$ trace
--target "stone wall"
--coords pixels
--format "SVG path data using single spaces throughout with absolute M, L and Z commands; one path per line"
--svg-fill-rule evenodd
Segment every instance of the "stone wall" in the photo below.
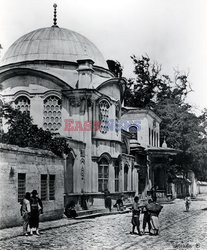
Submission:
M 49 151 L 39 150 L 27 148 L 22 148 L 15 146 L 0 144 L 0 218 L 0 228 L 2 228 L 19 225 L 23 222 L 20 213 L 20 204 L 18 201 L 18 178 L 19 174 L 25 174 L 25 184 L 26 192 L 30 192 L 34 189 L 36 189 L 41 197 L 41 174 L 47 175 L 47 198 L 43 201 L 44 213 L 39 220 L 49 220 L 61 218 L 64 210 L 64 169 L 62 160 Z M 49 197 L 49 175 L 55 175 L 55 195 L 54 200 Z

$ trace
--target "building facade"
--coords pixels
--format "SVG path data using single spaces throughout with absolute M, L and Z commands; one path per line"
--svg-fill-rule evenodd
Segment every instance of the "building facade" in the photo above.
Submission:
M 74 31 L 58 27 L 56 23 L 51 27 L 38 29 L 22 36 L 13 43 L 5 54 L 1 61 L 0 70 L 0 95 L 2 103 L 9 103 L 15 108 L 25 111 L 29 111 L 34 123 L 57 136 L 66 137 L 72 152 L 68 155 L 64 155 L 64 190 L 65 204 L 72 199 L 81 202 L 82 198 L 87 199 L 92 198 L 99 201 L 103 196 L 103 192 L 107 189 L 112 193 L 120 194 L 124 192 L 128 194 L 134 194 L 137 190 L 138 173 L 134 166 L 134 159 L 129 150 L 122 154 L 122 149 L 125 145 L 122 140 L 124 138 L 126 144 L 129 139 L 123 131 L 115 126 L 121 117 L 121 110 L 126 82 L 125 78 L 117 77 L 109 70 L 104 58 L 98 48 L 85 37 Z M 7 130 L 4 119 L 3 128 Z
M 22 224 L 22 219 L 20 213 L 20 204 L 24 198 L 25 192 L 30 192 L 35 189 L 43 200 L 44 208 L 44 212 L 41 216 L 41 220 L 52 220 L 62 218 L 64 207 L 64 199 L 63 195 L 64 191 L 64 168 L 63 159 L 59 158 L 52 153 L 48 151 L 36 149 L 22 148 L 12 145 L 0 144 L 0 221 L 0 228 L 3 228 Z

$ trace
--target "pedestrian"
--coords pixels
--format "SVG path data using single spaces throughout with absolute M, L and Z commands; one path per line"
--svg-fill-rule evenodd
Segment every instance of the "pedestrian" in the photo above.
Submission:
M 190 207 L 191 201 L 190 195 L 187 195 L 185 199 L 185 203 L 186 211 L 188 212 Z
M 76 211 L 75 208 L 75 203 L 72 199 L 72 201 L 66 205 L 65 211 L 65 215 L 69 218 L 76 218 L 78 216 Z
M 141 207 L 139 203 L 139 197 L 137 196 L 135 196 L 134 201 L 132 207 L 132 221 L 131 219 L 132 227 L 132 232 L 131 230 L 130 234 L 136 234 L 135 232 L 135 228 L 137 228 L 138 234 L 140 236 L 141 236 L 140 227 L 140 223 L 139 219 L 140 215 L 140 211 Z
M 156 187 L 152 187 L 151 190 L 151 197 L 154 202 L 157 202 Z
M 22 202 L 21 210 L 21 214 L 23 219 L 23 235 L 28 236 L 28 229 L 29 221 L 31 213 L 30 202 L 30 193 L 28 192 L 26 192 L 25 196 Z
M 148 201 L 147 204 L 142 208 L 143 218 L 143 234 L 145 234 L 146 224 L 148 227 L 149 234 L 151 234 L 151 223 L 150 218 L 151 220 L 150 216 L 150 212 L 148 211 L 146 205 L 147 207 Z
M 110 193 L 108 189 L 106 189 L 104 193 L 105 197 L 105 208 L 108 208 L 111 213 L 112 200 L 111 199 Z
M 124 209 L 123 202 L 122 198 L 118 198 L 115 205 L 116 205 L 117 209 L 117 211 L 123 211 Z
M 150 215 L 151 229 L 152 227 L 153 233 L 153 234 L 150 231 L 150 235 L 157 235 L 159 234 L 159 217 L 158 219 L 159 214 L 161 211 L 163 207 L 164 206 L 162 206 L 154 201 L 150 199 L 147 206 L 146 207 Z
M 33 190 L 31 194 L 32 194 L 31 198 L 30 199 L 31 212 L 30 223 L 30 234 L 33 235 L 33 231 L 35 231 L 37 235 L 40 235 L 39 230 L 39 216 L 40 212 L 42 215 L 43 211 L 43 205 L 41 200 L 38 196 L 37 190 Z

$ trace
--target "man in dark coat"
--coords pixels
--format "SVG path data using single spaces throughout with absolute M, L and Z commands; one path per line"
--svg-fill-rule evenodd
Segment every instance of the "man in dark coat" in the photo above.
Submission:
M 33 232 L 34 230 L 38 236 L 39 234 L 39 216 L 40 212 L 42 215 L 43 211 L 43 205 L 41 200 L 38 196 L 37 190 L 33 190 L 31 194 L 32 194 L 31 198 L 30 199 L 31 212 L 30 221 L 30 233 L 32 236 Z

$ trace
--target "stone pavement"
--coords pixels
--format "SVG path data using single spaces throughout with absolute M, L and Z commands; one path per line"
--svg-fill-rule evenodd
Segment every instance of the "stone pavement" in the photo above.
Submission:
M 94 212 L 96 213 L 90 213 L 92 212 L 88 210 L 88 213 L 84 211 L 83 216 L 81 212 L 79 216 L 75 219 L 68 219 L 64 214 L 64 218 L 57 220 L 50 221 L 40 222 L 40 230 L 43 231 L 61 227 L 63 226 L 67 226 L 76 224 L 84 222 L 89 219 L 92 218 L 108 215 L 121 214 L 130 212 L 129 208 L 124 211 L 120 212 L 119 213 L 116 209 L 112 209 L 111 213 L 110 211 L 109 213 L 108 209 L 96 209 Z M 0 241 L 20 236 L 23 234 L 22 231 L 22 226 L 17 226 L 19 227 L 14 227 L 10 228 L 0 229 Z
M 41 236 L 26 237 L 22 236 L 0 241 L 0 249 L 19 249 L 23 250 L 30 249 L 39 249 L 43 250 L 48 249 L 70 249 L 91 250 L 113 249 L 120 250 L 124 249 L 153 250 L 163 250 L 198 249 L 207 250 L 207 210 L 201 210 L 207 207 L 207 202 L 204 198 L 196 201 L 192 201 L 191 207 L 189 212 L 184 212 L 184 200 L 176 200 L 175 204 L 165 204 L 160 216 L 161 231 L 159 236 L 150 236 L 147 234 L 143 236 L 131 235 L 129 233 L 131 229 L 131 214 L 117 214 L 91 219 L 82 219 L 79 221 L 71 220 L 67 220 L 67 223 L 72 223 L 57 228 L 53 228 L 49 230 L 42 231 Z

